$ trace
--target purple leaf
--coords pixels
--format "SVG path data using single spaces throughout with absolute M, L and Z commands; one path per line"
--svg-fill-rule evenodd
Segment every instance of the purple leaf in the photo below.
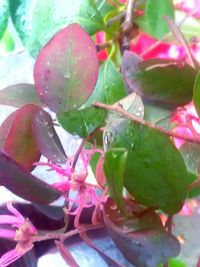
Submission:
M 41 51 L 37 59 L 34 70 L 34 77 L 37 90 L 41 100 L 45 104 L 53 111 L 57 113 L 62 112 L 76 108 L 85 102 L 92 92 L 95 86 L 98 74 L 98 69 L 99 65 L 97 57 L 96 48 L 94 43 L 88 34 L 77 24 L 71 24 L 56 34 Z
M 17 111 L 15 116 L 13 120 L 6 138 L 5 145 L 4 147 L 6 152 L 24 168 L 25 170 L 30 171 L 34 169 L 33 162 L 39 161 L 41 154 L 37 147 L 32 131 L 32 121 L 34 113 L 41 109 L 37 106 L 32 104 L 28 104 L 23 107 Z
M 180 252 L 180 245 L 177 239 L 170 233 L 166 232 L 158 215 L 152 210 L 144 210 L 144 208 L 140 208 L 136 203 L 129 200 L 125 201 L 126 208 L 128 213 L 133 215 L 127 219 L 120 214 L 116 208 L 115 203 L 109 198 L 104 206 L 103 215 L 105 224 L 108 230 L 110 235 L 115 243 L 125 257 L 133 264 L 138 267 L 154 267 L 161 263 L 165 263 L 168 259 L 172 257 L 176 257 Z
M 67 157 L 64 150 L 59 138 L 53 126 L 53 124 L 51 116 L 45 111 L 41 109 L 41 110 L 35 113 L 33 118 L 32 127 L 33 133 L 38 147 L 42 154 L 49 160 L 53 163 L 58 164 L 62 163 L 61 164 L 66 162 Z
M 41 106 L 42 104 L 38 96 L 34 85 L 30 84 L 17 84 L 10 86 L 0 91 L 0 104 L 2 105 L 6 105 L 20 108 L 26 104 L 35 104 Z
M 29 201 L 40 204 L 47 204 L 52 202 L 56 200 L 60 196 L 60 192 L 54 189 L 49 185 L 42 181 L 37 178 L 30 173 L 24 170 L 19 164 L 6 154 L 0 151 L 0 184 L 4 186 L 9 190 L 15 194 Z

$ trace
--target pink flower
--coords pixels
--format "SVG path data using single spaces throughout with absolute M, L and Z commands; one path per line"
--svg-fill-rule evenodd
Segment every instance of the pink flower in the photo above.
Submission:
M 99 149 L 82 149 L 79 156 L 83 165 L 78 170 L 72 168 L 74 159 L 68 159 L 65 168 L 54 164 L 49 163 L 36 163 L 35 165 L 49 166 L 50 168 L 58 173 L 61 180 L 57 182 L 52 184 L 53 187 L 63 192 L 63 194 L 68 202 L 68 208 L 65 208 L 65 212 L 72 215 L 75 215 L 75 219 L 74 224 L 77 229 L 79 225 L 79 219 L 82 212 L 83 208 L 88 208 L 92 206 L 99 207 L 99 203 L 103 203 L 106 199 L 106 195 L 101 192 L 105 189 L 99 185 L 95 182 L 88 181 L 89 175 L 88 171 L 89 163 L 92 157 L 96 153 L 103 154 L 103 151 Z
M 16 241 L 17 243 L 16 247 L 13 249 L 4 254 L 0 259 L 0 267 L 4 267 L 8 266 L 12 263 L 17 260 L 21 257 L 26 253 L 32 249 L 33 245 L 32 238 L 37 235 L 37 231 L 36 229 L 28 219 L 26 219 L 13 207 L 11 202 L 8 202 L 7 205 L 8 210 L 14 215 L 0 215 L 0 225 L 5 225 L 5 230 L 4 228 L 0 228 L 0 238 L 10 239 Z
M 199 137 L 200 133 L 200 119 L 199 119 L 193 104 L 191 101 L 191 103 L 187 105 L 184 107 L 178 108 L 176 112 L 171 121 L 174 125 L 174 127 L 173 131 L 177 133 L 183 134 L 189 137 Z M 184 140 L 175 138 L 174 141 L 177 148 L 180 148 L 185 142 Z

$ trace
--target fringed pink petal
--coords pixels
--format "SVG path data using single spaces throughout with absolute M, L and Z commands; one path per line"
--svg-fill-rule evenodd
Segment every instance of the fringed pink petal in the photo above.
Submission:
M 9 266 L 9 265 L 17 260 L 24 255 L 24 253 L 20 254 L 16 249 L 16 248 L 14 249 L 9 251 L 3 255 L 0 259 L 0 267 L 5 267 Z
M 12 230 L 2 229 L 0 229 L 0 238 L 10 239 L 14 239 L 16 234 L 16 231 Z

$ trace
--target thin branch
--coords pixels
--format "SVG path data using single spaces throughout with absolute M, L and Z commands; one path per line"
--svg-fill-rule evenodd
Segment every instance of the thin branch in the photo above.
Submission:
M 133 25 L 132 24 L 133 13 L 135 4 L 135 0 L 128 0 L 127 2 L 127 6 L 126 11 L 125 20 L 122 25 L 123 32 L 126 33 L 130 32 L 130 29 L 131 31 Z
M 191 137 L 183 134 L 176 133 L 172 131 L 166 129 L 156 125 L 150 122 L 144 120 L 126 111 L 120 106 L 113 105 L 113 106 L 98 102 L 95 101 L 93 104 L 94 107 L 103 109 L 121 114 L 122 116 L 127 118 L 132 121 L 141 124 L 150 128 L 158 130 L 169 136 L 176 138 L 182 139 L 189 142 L 194 143 L 200 143 L 200 138 L 196 136 L 195 137 Z
M 196 180 L 190 184 L 189 183 L 188 190 L 190 191 L 200 186 L 200 176 L 198 176 Z
M 74 170 L 77 163 L 79 156 L 87 140 L 88 139 L 83 139 L 81 142 L 81 143 L 74 157 L 74 161 L 73 162 L 72 167 Z

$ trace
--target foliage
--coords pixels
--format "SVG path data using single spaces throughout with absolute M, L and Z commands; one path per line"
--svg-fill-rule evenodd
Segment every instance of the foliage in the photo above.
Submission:
M 182 262 L 176 258 L 180 252 L 180 243 L 172 232 L 172 217 L 180 211 L 189 198 L 199 196 L 200 192 L 199 163 L 200 125 L 200 82 L 199 65 L 192 45 L 186 41 L 180 30 L 173 21 L 177 12 L 172 0 L 123 1 L 117 0 L 102 1 L 98 0 L 55 1 L 23 0 L 0 1 L 0 38 L 4 39 L 9 30 L 7 24 L 10 16 L 13 24 L 25 48 L 34 59 L 34 84 L 18 83 L 2 89 L 0 93 L 0 104 L 15 107 L 15 111 L 6 118 L 0 127 L 0 183 L 16 195 L 31 202 L 41 213 L 47 215 L 49 222 L 56 220 L 57 216 L 52 214 L 52 202 L 60 198 L 65 200 L 64 208 L 58 211 L 59 218 L 66 226 L 58 231 L 41 232 L 9 203 L 8 210 L 14 215 L 0 216 L 0 224 L 7 224 L 11 227 L 16 226 L 17 230 L 9 232 L 5 228 L 0 229 L 0 237 L 9 238 L 17 243 L 16 248 L 4 254 L 0 259 L 0 266 L 7 266 L 32 249 L 35 243 L 43 240 L 54 239 L 63 258 L 73 266 L 79 266 L 64 243 L 65 239 L 77 233 L 108 262 L 121 266 L 94 245 L 87 232 L 100 227 L 105 227 L 118 248 L 131 263 L 138 267 L 172 266 L 185 266 Z M 63 132 L 82 138 L 78 149 L 71 155 L 57 132 L 56 127 L 62 127 Z M 48 183 L 31 173 L 38 166 L 55 172 L 56 182 Z M 142 36 L 149 40 L 153 40 L 153 47 L 148 47 L 149 52 L 138 53 L 136 42 Z M 173 45 L 170 29 L 180 44 L 175 46 L 185 56 L 171 59 L 168 52 Z M 151 52 L 156 46 L 159 51 L 160 42 L 167 50 L 164 57 L 152 57 Z M 92 211 L 89 216 L 90 223 L 82 224 L 81 219 L 90 207 Z M 68 226 L 69 216 L 73 216 L 73 230 Z M 93 184 L 89 180 L 89 168 L 93 170 Z M 167 36 L 169 43 L 161 43 Z M 160 219 L 167 215 L 165 223 Z M 99 35 L 103 41 L 97 41 Z

